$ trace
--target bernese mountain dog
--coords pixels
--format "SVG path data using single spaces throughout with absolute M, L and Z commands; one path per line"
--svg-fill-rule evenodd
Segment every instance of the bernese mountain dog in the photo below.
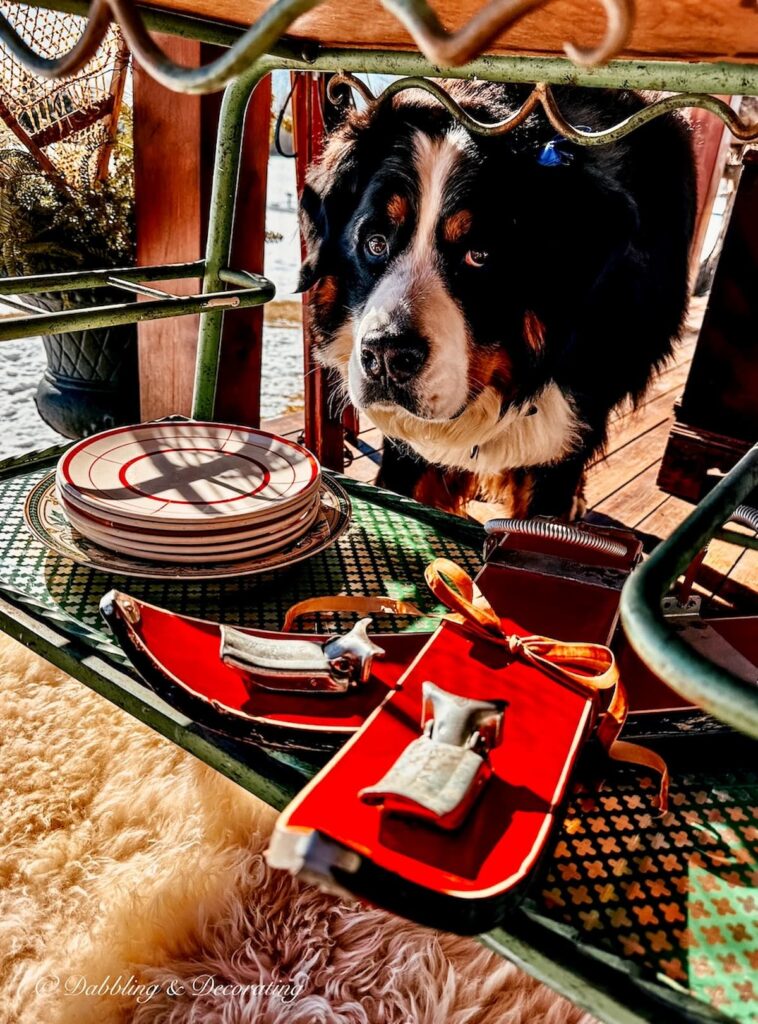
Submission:
M 483 502 L 487 515 L 576 517 L 584 512 L 583 483 L 586 466 L 604 446 L 610 414 L 621 403 L 637 401 L 671 353 L 687 308 L 689 250 L 694 221 L 695 175 L 688 128 L 676 115 L 662 116 L 613 144 L 576 145 L 557 135 L 540 109 L 506 135 L 487 136 L 466 131 L 435 98 L 414 89 L 349 114 L 329 138 L 320 161 L 311 168 L 300 206 L 306 249 L 299 289 L 312 289 L 308 313 L 318 361 L 337 370 L 349 400 L 386 435 L 378 484 L 462 515 Z M 645 100 L 632 92 L 562 87 L 553 91 L 562 113 L 571 124 L 596 131 L 614 125 L 642 107 Z M 491 123 L 511 116 L 529 93 L 528 86 L 445 82 L 448 91 L 477 121 Z

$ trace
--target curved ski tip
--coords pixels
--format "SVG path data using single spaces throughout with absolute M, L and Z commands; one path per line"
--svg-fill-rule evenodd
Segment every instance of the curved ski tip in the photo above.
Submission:
M 117 604 L 120 593 L 117 589 L 112 589 L 101 598 L 99 605 L 99 609 L 100 613 L 106 621 L 110 621 L 117 613 Z
M 114 588 L 104 595 L 100 602 L 99 609 L 104 619 L 110 624 L 117 619 L 122 619 L 131 624 L 136 624 L 140 618 L 139 606 L 136 601 L 127 595 Z

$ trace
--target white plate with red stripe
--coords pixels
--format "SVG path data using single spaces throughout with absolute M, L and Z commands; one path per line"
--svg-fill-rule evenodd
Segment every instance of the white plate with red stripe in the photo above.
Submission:
M 336 542 L 350 524 L 350 499 L 338 483 L 327 476 L 323 478 L 320 489 L 320 509 L 312 525 L 298 538 L 267 552 L 258 551 L 229 561 L 206 561 L 195 554 L 190 561 L 168 558 L 164 561 L 135 556 L 130 552 L 117 552 L 84 536 L 73 527 L 59 499 L 54 474 L 50 473 L 36 484 L 27 495 L 24 512 L 27 525 L 33 535 L 49 550 L 84 567 L 112 575 L 140 578 L 191 581 L 251 576 L 284 570 L 327 549 Z
M 79 500 L 56 485 L 60 502 L 67 513 L 84 521 L 85 528 L 82 532 L 89 533 L 89 528 L 134 539 L 141 538 L 148 542 L 196 545 L 200 543 L 214 544 L 258 538 L 281 531 L 298 522 L 318 503 L 318 493 L 307 495 L 305 501 L 301 500 L 272 516 L 224 525 L 220 524 L 217 529 L 196 529 L 190 524 L 175 524 L 148 520 L 142 521 L 109 512 L 104 513 L 90 505 Z
M 257 525 L 305 505 L 318 493 L 321 477 L 319 464 L 312 454 L 296 443 L 260 430 L 232 425 L 191 421 L 167 421 L 113 429 L 80 441 L 65 453 L 58 465 L 55 479 L 62 496 L 75 505 L 123 525 L 150 524 L 170 530 L 183 527 L 198 531 L 216 531 L 253 522 Z
M 146 539 L 139 535 L 123 530 L 117 532 L 101 530 L 90 522 L 81 518 L 69 508 L 64 506 L 65 515 L 72 527 L 79 533 L 100 546 L 139 558 L 163 562 L 213 562 L 230 561 L 267 554 L 294 542 L 310 529 L 320 512 L 320 498 L 317 494 L 315 503 L 296 523 L 258 538 L 232 538 L 213 544 L 196 539 L 190 544 L 176 542 L 172 539 L 164 540 Z

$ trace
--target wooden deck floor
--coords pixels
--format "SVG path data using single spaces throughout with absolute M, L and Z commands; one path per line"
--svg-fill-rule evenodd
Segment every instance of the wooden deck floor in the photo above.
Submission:
M 643 536 L 647 550 L 671 533 L 692 509 L 691 505 L 664 492 L 657 487 L 656 478 L 673 417 L 673 407 L 686 379 L 703 307 L 701 301 L 696 301 L 691 312 L 690 326 L 672 364 L 653 383 L 643 404 L 638 410 L 617 416 L 612 425 L 606 452 L 589 470 L 587 485 L 587 498 L 591 517 L 599 516 L 634 529 Z M 731 610 L 758 615 L 758 553 L 715 540 L 697 577 L 697 589 L 704 597 L 704 610 L 726 613 Z M 374 427 L 363 430 L 356 444 L 345 443 L 352 460 L 345 470 L 349 476 L 369 481 L 375 478 L 380 458 L 381 436 Z M 266 428 L 294 437 L 302 430 L 302 414 L 296 413 L 269 421 Z

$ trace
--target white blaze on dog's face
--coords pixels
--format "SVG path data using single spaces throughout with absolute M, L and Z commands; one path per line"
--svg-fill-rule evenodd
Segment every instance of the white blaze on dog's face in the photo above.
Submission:
M 391 407 L 398 392 L 403 386 L 412 392 L 413 412 L 422 419 L 448 420 L 460 412 L 468 399 L 469 340 L 467 323 L 458 304 L 448 290 L 441 270 L 437 239 L 446 196 L 446 189 L 469 139 L 463 130 L 455 130 L 436 140 L 418 131 L 413 140 L 413 163 L 417 181 L 417 206 L 413 233 L 401 254 L 392 262 L 361 308 L 353 313 L 352 324 L 353 345 L 348 365 L 348 386 L 351 399 L 358 408 Z M 386 383 L 386 395 L 376 386 Z M 400 405 L 409 408 L 401 393 Z

